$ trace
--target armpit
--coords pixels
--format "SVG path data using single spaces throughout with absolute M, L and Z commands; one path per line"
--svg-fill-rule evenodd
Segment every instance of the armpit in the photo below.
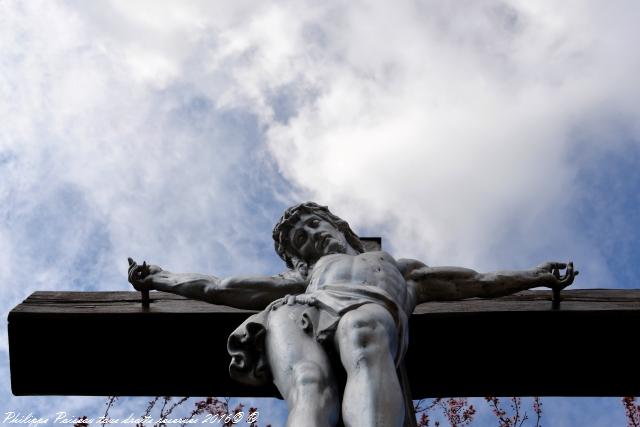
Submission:
M 284 272 L 278 274 L 274 276 L 273 275 L 274 279 L 279 279 L 287 281 L 304 283 L 306 281 L 305 280 L 298 271 L 290 269 Z

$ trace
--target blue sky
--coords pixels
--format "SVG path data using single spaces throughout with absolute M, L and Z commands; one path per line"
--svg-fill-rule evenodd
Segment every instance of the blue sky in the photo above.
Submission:
M 126 257 L 145 259 L 173 271 L 205 272 L 222 276 L 243 273 L 276 273 L 283 268 L 271 244 L 270 229 L 286 205 L 310 199 L 328 205 L 363 235 L 380 235 L 394 256 L 418 258 L 431 265 L 462 265 L 482 271 L 530 267 L 548 259 L 573 260 L 582 273 L 575 287 L 637 287 L 639 277 L 640 97 L 639 4 L 635 2 L 536 1 L 319 2 L 132 2 L 108 1 L 0 2 L 0 305 L 4 314 L 35 290 L 126 290 Z M 548 426 L 622 424 L 622 408 L 616 400 L 548 399 Z M 51 406 L 89 414 L 102 409 L 101 398 L 16 398 L 9 390 L 6 329 L 0 342 L 0 410 L 47 412 Z

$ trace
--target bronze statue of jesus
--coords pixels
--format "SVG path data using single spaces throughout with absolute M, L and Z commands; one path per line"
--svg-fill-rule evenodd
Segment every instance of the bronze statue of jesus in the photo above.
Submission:
M 248 319 L 229 337 L 228 348 L 232 358 L 230 372 L 233 377 L 250 384 L 260 384 L 272 380 L 286 401 L 289 409 L 287 426 L 333 426 L 339 421 L 340 408 L 345 426 L 403 426 L 405 401 L 396 370 L 407 348 L 408 319 L 417 304 L 430 301 L 455 300 L 475 297 L 493 298 L 540 286 L 561 289 L 571 284 L 578 273 L 571 263 L 548 262 L 530 270 L 483 273 L 460 267 L 430 267 L 419 261 L 410 259 L 395 259 L 385 251 L 365 252 L 359 239 L 346 222 L 331 213 L 326 207 L 308 202 L 288 208 L 273 230 L 276 252 L 287 263 L 288 271 L 274 276 L 242 276 L 223 278 L 198 274 L 175 274 L 153 265 L 139 265 L 130 259 L 129 280 L 137 290 L 155 289 L 217 304 L 262 311 Z M 342 391 L 334 372 L 339 363 L 346 373 L 346 383 Z

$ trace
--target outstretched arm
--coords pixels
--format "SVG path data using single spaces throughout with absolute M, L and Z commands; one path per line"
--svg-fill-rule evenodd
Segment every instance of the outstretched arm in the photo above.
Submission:
M 574 268 L 572 263 L 546 262 L 530 270 L 514 271 L 503 271 L 488 273 L 479 273 L 473 270 L 459 267 L 429 267 L 417 261 L 409 260 L 401 260 L 400 264 L 403 269 L 407 283 L 415 289 L 417 299 L 417 303 L 442 300 L 457 300 L 476 297 L 483 298 L 492 298 L 509 295 L 520 291 L 542 286 L 554 289 L 561 289 L 570 285 L 578 273 Z M 566 269 L 565 275 L 559 274 L 562 269 Z
M 273 301 L 286 295 L 303 293 L 306 288 L 306 282 L 300 275 L 293 271 L 274 276 L 255 276 L 220 278 L 213 276 L 190 273 L 172 273 L 154 265 L 139 265 L 129 257 L 129 281 L 136 290 L 156 290 L 168 292 L 203 301 L 245 309 L 253 309 L 258 310 L 263 308 Z

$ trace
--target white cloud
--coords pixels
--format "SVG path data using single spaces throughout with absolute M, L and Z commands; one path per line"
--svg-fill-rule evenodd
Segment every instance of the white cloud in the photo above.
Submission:
M 2 148 L 9 160 L 3 167 L 9 178 L 3 184 L 3 193 L 11 202 L 3 207 L 15 222 L 43 209 L 54 209 L 54 214 L 69 209 L 67 197 L 71 193 L 83 211 L 82 220 L 105 227 L 107 243 L 113 245 L 112 254 L 122 258 L 126 251 L 157 257 L 162 251 L 165 260 L 173 259 L 175 264 L 203 264 L 205 258 L 214 257 L 209 246 L 216 242 L 234 265 L 237 247 L 226 243 L 231 224 L 225 224 L 227 217 L 236 216 L 240 221 L 232 226 L 241 234 L 251 234 L 256 213 L 240 213 L 257 183 L 238 178 L 251 166 L 258 172 L 266 167 L 254 112 L 216 106 L 222 83 L 198 88 L 207 64 L 200 61 L 198 48 L 205 33 L 202 26 L 187 27 L 191 20 L 176 22 L 172 8 L 166 9 L 165 25 L 158 25 L 141 10 L 124 13 L 118 4 L 111 8 L 101 4 L 98 11 L 77 10 L 47 3 L 7 7 L 2 50 L 6 53 L 7 72 L 2 77 L 2 98 L 13 102 L 3 103 L 3 129 Z M 197 65 L 196 77 L 185 71 L 192 63 Z M 17 239 L 25 238 L 13 228 L 6 231 Z M 251 260 L 251 246 L 241 245 Z M 55 229 L 61 224 L 55 222 L 48 225 Z M 137 38 L 131 35 L 138 32 L 145 37 Z M 66 221 L 59 215 L 52 220 Z M 254 265 L 265 265 L 255 258 Z
M 328 54 L 309 71 L 320 95 L 299 107 L 299 114 L 287 123 L 270 127 L 270 147 L 287 177 L 330 205 L 338 206 L 359 224 L 373 223 L 385 228 L 399 252 L 429 257 L 433 262 L 460 262 L 492 267 L 498 262 L 513 261 L 514 251 L 529 257 L 558 247 L 564 256 L 575 256 L 596 264 L 602 260 L 569 224 L 569 208 L 579 190 L 574 179 L 580 167 L 573 153 L 592 148 L 572 137 L 577 131 L 606 125 L 613 115 L 630 124 L 638 121 L 638 86 L 635 79 L 640 57 L 627 43 L 636 26 L 627 16 L 637 16 L 637 5 L 577 3 L 564 7 L 485 1 L 458 5 L 431 3 L 422 10 L 403 3 L 390 8 L 383 3 L 348 8 L 336 22 L 324 21 Z

